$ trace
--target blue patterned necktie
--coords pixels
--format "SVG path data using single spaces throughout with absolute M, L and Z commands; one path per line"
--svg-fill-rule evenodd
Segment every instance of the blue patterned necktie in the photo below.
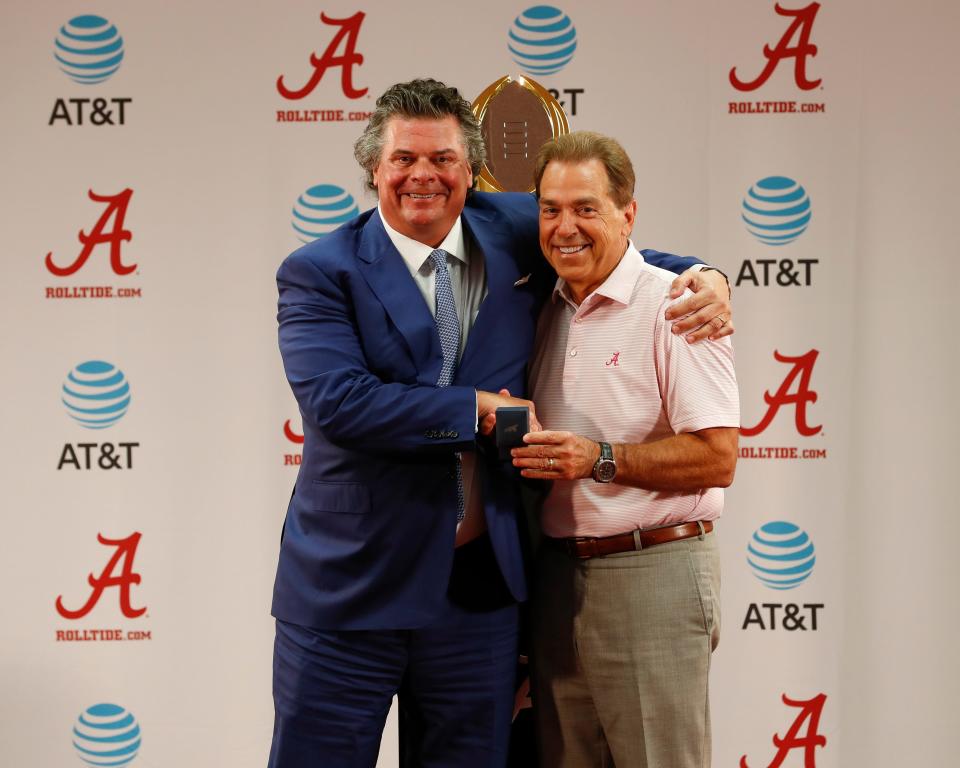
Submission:
M 436 311 L 435 320 L 443 354 L 443 362 L 437 386 L 445 387 L 450 385 L 458 362 L 460 349 L 460 326 L 447 264 L 447 253 L 441 249 L 436 249 L 429 255 L 434 266 Z M 460 456 L 456 455 L 456 474 L 458 499 L 457 522 L 463 521 L 465 512 L 465 507 Z

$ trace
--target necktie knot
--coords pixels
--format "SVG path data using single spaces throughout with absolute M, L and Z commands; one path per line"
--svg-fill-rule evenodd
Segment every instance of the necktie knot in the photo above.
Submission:
M 433 264 L 435 271 L 444 270 L 442 271 L 447 271 L 447 252 L 442 249 L 435 249 L 430 254 L 430 258 Z

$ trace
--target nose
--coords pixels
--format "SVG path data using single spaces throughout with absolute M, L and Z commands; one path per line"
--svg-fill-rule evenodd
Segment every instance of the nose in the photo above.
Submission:
M 433 180 L 435 173 L 433 164 L 428 157 L 419 157 L 410 169 L 410 177 L 412 181 L 423 183 Z
M 577 234 L 576 218 L 573 211 L 566 209 L 561 209 L 557 223 L 557 234 L 561 237 L 571 237 Z

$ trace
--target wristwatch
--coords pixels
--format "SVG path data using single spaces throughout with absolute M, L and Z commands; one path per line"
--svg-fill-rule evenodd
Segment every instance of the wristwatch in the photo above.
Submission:
M 617 469 L 612 450 L 611 445 L 601 441 L 599 444 L 601 453 L 593 468 L 592 475 L 594 480 L 599 483 L 609 483 L 614 479 Z

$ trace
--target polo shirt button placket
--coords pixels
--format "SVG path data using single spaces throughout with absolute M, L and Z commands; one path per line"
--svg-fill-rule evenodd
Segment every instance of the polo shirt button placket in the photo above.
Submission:
M 577 380 L 579 366 L 573 365 L 579 353 L 579 347 L 581 346 L 584 334 L 583 320 L 580 307 L 575 312 L 569 328 L 566 353 L 565 355 L 567 364 L 564 365 L 564 380 L 572 383 Z

